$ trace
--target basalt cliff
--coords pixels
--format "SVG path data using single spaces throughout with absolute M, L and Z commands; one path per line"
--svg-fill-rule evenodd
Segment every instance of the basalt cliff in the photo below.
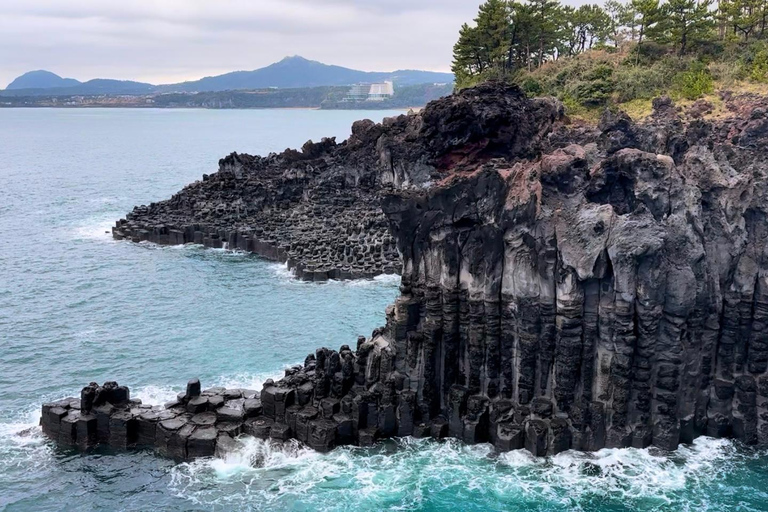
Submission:
M 528 100 L 514 87 L 490 83 L 429 104 L 423 112 L 377 123 L 357 122 L 348 141 L 338 144 L 331 140 L 264 158 L 233 155 L 222 161 L 220 171 L 164 202 L 136 210 L 115 228 L 115 236 L 166 243 L 204 242 L 266 253 L 265 246 L 311 279 L 375 274 L 394 264 L 402 277 L 401 294 L 387 312 L 387 325 L 337 351 L 322 347 L 259 391 L 202 389 L 196 380 L 166 408 L 152 408 L 131 400 L 127 389 L 112 383 L 86 386 L 80 399 L 68 399 L 43 406 L 43 431 L 65 444 L 149 445 L 180 459 L 208 455 L 231 448 L 240 434 L 283 440 L 294 438 L 322 451 L 344 443 L 364 445 L 391 436 L 453 436 L 468 442 L 491 442 L 500 450 L 526 448 L 536 455 L 627 446 L 672 449 L 701 435 L 735 438 L 749 444 L 768 444 L 768 151 L 768 116 L 761 99 L 732 103 L 733 114 L 717 120 L 702 119 L 697 111 L 681 112 L 667 99 L 656 100 L 651 118 L 639 124 L 620 113 L 606 113 L 597 127 L 570 125 L 556 100 Z
M 168 200 L 137 207 L 113 228 L 114 238 L 168 244 L 200 243 L 208 247 L 238 249 L 287 263 L 299 279 L 312 281 L 365 278 L 384 273 L 398 273 L 402 263 L 381 206 L 381 198 L 387 190 L 421 187 L 440 179 L 452 169 L 494 157 L 536 156 L 541 141 L 561 115 L 552 101 L 521 102 L 520 96 L 492 86 L 474 94 L 437 100 L 418 115 L 402 115 L 377 124 L 365 119 L 353 124 L 350 138 L 339 144 L 332 137 L 305 144 L 300 151 L 290 149 L 263 157 L 234 153 L 219 161 L 219 171 L 188 186 Z

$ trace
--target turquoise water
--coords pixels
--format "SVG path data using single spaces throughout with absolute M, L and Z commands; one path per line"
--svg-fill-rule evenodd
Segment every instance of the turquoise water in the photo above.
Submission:
M 119 380 L 145 401 L 160 404 L 176 394 L 190 377 L 200 377 L 204 385 L 256 387 L 319 346 L 350 344 L 383 322 L 384 308 L 396 296 L 398 280 L 390 278 L 361 282 L 316 284 L 293 281 L 283 267 L 251 256 L 195 247 L 164 247 L 113 241 L 105 230 L 134 205 L 166 198 L 187 183 L 215 170 L 217 159 L 234 150 L 263 154 L 327 135 L 346 136 L 352 121 L 363 116 L 378 119 L 391 113 L 313 111 L 95 110 L 0 110 L 0 511 L 62 510 L 478 510 L 768 510 L 768 453 L 750 450 L 722 440 L 703 439 L 672 454 L 643 450 L 604 450 L 595 454 L 565 453 L 549 459 L 535 459 L 523 452 L 495 455 L 488 447 L 403 439 L 369 449 L 343 448 L 322 456 L 294 444 L 279 448 L 255 440 L 243 452 L 229 459 L 177 464 L 143 452 L 113 454 L 101 451 L 85 455 L 59 450 L 46 441 L 35 427 L 41 402 L 77 392 L 88 381 Z

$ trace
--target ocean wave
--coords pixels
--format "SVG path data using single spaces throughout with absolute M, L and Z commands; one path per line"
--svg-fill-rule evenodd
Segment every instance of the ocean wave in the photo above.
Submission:
M 271 263 L 270 269 L 274 275 L 283 280 L 289 280 L 295 284 L 310 286 L 315 285 L 333 286 L 356 287 L 383 286 L 392 287 L 400 286 L 401 276 L 394 274 L 382 274 L 370 279 L 340 280 L 332 279 L 318 283 L 296 279 L 294 271 L 288 269 L 287 263 Z
M 522 450 L 497 455 L 490 445 L 466 445 L 454 440 L 439 442 L 406 438 L 380 444 L 371 449 L 343 447 L 326 454 L 316 453 L 295 442 L 283 444 L 248 438 L 243 440 L 243 450 L 224 459 L 203 459 L 173 468 L 171 488 L 178 495 L 198 505 L 223 506 L 247 502 L 253 510 L 268 510 L 287 506 L 320 510 L 373 510 L 385 503 L 389 509 L 417 510 L 427 503 L 440 506 L 466 502 L 477 509 L 497 509 L 505 504 L 529 505 L 534 510 L 591 510 L 613 503 L 622 510 L 676 510 L 694 503 L 704 510 L 716 484 L 741 461 L 733 441 L 699 438 L 694 444 L 669 453 L 653 449 L 607 449 L 594 453 L 566 452 L 553 457 L 537 458 Z M 691 500 L 692 495 L 702 496 L 701 501 Z
M 102 216 L 88 219 L 76 225 L 72 230 L 73 236 L 75 240 L 95 240 L 110 241 L 114 240 L 111 233 L 111 229 L 114 225 L 115 219 L 120 218 L 120 214 L 114 214 L 116 215 Z
M 283 371 L 279 372 L 273 372 L 257 374 L 243 373 L 230 375 L 226 375 L 211 379 L 205 379 L 203 383 L 203 388 L 214 387 L 223 387 L 229 389 L 247 389 L 261 391 L 264 382 L 268 379 L 279 380 L 283 375 Z M 178 385 L 173 386 L 167 385 L 151 385 L 139 386 L 131 390 L 131 394 L 132 398 L 137 398 L 141 400 L 143 404 L 156 405 L 163 405 L 176 399 L 178 393 L 183 392 L 184 388 Z
M 689 446 L 683 445 L 675 452 L 664 452 L 654 448 L 644 449 L 625 448 L 617 449 L 604 449 L 594 453 L 569 451 L 550 458 L 534 458 L 529 454 L 519 451 L 502 454 L 499 458 L 502 464 L 511 470 L 510 474 L 496 482 L 497 492 L 506 493 L 519 488 L 526 492 L 534 492 L 549 501 L 571 506 L 607 499 L 623 502 L 643 502 L 647 505 L 659 506 L 672 503 L 681 491 L 709 484 L 727 471 L 735 453 L 734 444 L 729 440 L 701 437 Z
M 177 386 L 170 386 L 146 385 L 131 390 L 131 398 L 136 398 L 141 400 L 143 404 L 153 405 L 163 405 L 176 399 L 178 393 L 182 391 L 181 387 Z
M 218 387 L 224 387 L 230 389 L 238 388 L 243 389 L 248 389 L 260 391 L 263 387 L 263 383 L 268 379 L 279 380 L 285 374 L 281 371 L 279 372 L 273 372 L 257 374 L 249 374 L 245 373 L 223 376 L 214 380 L 212 385 Z
M 42 433 L 39 426 L 40 412 L 37 408 L 24 413 L 19 419 L 9 422 L 0 422 L 0 481 L 8 480 L 11 484 L 13 479 L 11 470 L 22 468 L 27 472 L 45 468 L 49 465 L 53 454 L 53 448 Z

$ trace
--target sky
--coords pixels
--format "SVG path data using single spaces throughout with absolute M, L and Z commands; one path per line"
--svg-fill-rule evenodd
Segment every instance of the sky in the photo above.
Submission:
M 45 69 L 66 77 L 83 81 L 93 78 L 129 79 L 153 83 L 172 83 L 239 70 L 257 69 L 292 55 L 367 71 L 391 71 L 397 69 L 450 70 L 451 54 L 461 24 L 475 18 L 480 0 L 80 0 L 0 0 L 0 89 L 19 75 L 30 70 Z

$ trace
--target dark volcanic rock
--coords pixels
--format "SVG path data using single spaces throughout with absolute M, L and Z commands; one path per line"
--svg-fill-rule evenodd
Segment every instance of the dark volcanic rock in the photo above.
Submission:
M 476 433 L 468 405 L 473 397 L 488 399 L 480 410 L 488 412 L 490 433 L 497 432 L 500 447 L 511 446 L 509 421 L 524 428 L 525 447 L 537 454 L 554 453 L 570 448 L 594 450 L 607 446 L 659 446 L 669 450 L 700 435 L 733 436 L 747 443 L 768 442 L 767 404 L 751 391 L 768 370 L 768 346 L 765 342 L 768 308 L 768 255 L 766 129 L 762 117 L 682 124 L 669 100 L 661 100 L 648 123 L 637 126 L 622 115 L 604 119 L 601 130 L 581 137 L 581 144 L 549 148 L 537 159 L 480 166 L 473 172 L 457 171 L 428 190 L 391 192 L 382 203 L 404 259 L 403 284 L 389 338 L 411 389 L 419 392 L 420 409 L 448 415 L 451 435 L 471 439 Z M 497 416 L 496 408 L 511 401 L 512 409 Z
M 657 101 L 655 114 L 639 125 L 623 114 L 606 113 L 598 128 L 556 125 L 560 110 L 554 101 L 526 101 L 518 91 L 492 83 L 431 104 L 421 115 L 397 118 L 384 123 L 356 122 L 351 139 L 340 146 L 329 142 L 261 160 L 242 178 L 278 197 L 290 185 L 284 179 L 265 179 L 287 163 L 326 161 L 326 167 L 300 186 L 305 197 L 313 196 L 307 183 L 354 174 L 362 178 L 344 192 L 379 198 L 402 261 L 401 296 L 387 310 L 387 325 L 357 340 L 356 348 L 319 349 L 278 381 L 267 380 L 259 396 L 222 388 L 182 394 L 156 426 L 155 445 L 160 452 L 178 458 L 199 456 L 232 449 L 230 437 L 240 432 L 276 442 L 292 437 L 320 451 L 349 443 L 368 446 L 378 439 L 395 436 L 452 436 L 468 442 L 491 442 L 502 451 L 524 447 L 537 455 L 625 446 L 673 448 L 700 435 L 737 438 L 748 444 L 768 444 L 768 152 L 768 117 L 760 103 L 735 105 L 738 115 L 718 122 L 698 119 L 686 124 L 668 99 Z M 146 437 L 127 389 L 110 383 L 85 387 L 80 400 L 70 399 L 43 405 L 43 432 L 65 445 L 88 445 L 96 441 L 126 447 Z M 192 186 L 198 192 L 184 192 L 154 212 L 197 212 L 196 208 L 174 210 L 172 206 L 203 194 L 238 194 L 238 187 L 220 177 Z M 304 199 L 289 204 L 286 216 L 307 204 Z M 96 427 L 81 422 L 92 407 Z
M 114 238 L 169 244 L 199 243 L 209 247 L 244 250 L 287 263 L 300 279 L 315 280 L 363 278 L 385 273 L 400 273 L 401 260 L 379 204 L 384 189 L 422 186 L 439 177 L 444 169 L 474 164 L 489 158 L 536 154 L 539 144 L 553 122 L 561 116 L 559 104 L 546 100 L 526 101 L 516 89 L 490 85 L 431 103 L 422 113 L 386 119 L 381 125 L 368 121 L 355 122 L 349 139 L 339 144 L 333 139 L 322 139 L 319 143 L 307 142 L 300 151 L 292 150 L 263 157 L 233 153 L 219 162 L 219 171 L 188 186 L 168 200 L 136 208 L 113 227 Z

